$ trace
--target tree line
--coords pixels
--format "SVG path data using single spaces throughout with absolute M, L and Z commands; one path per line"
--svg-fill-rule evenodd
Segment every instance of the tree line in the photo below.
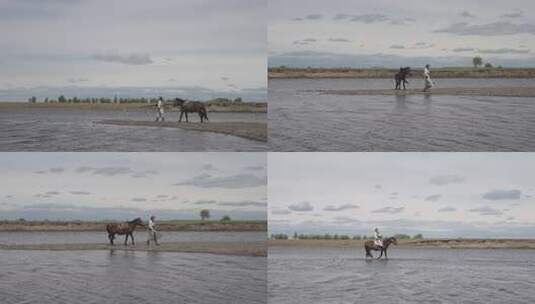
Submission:
M 156 103 L 159 98 L 131 97 L 126 98 L 122 97 L 120 98 L 116 96 L 114 98 L 102 97 L 91 97 L 79 98 L 75 96 L 73 97 L 66 97 L 63 95 L 61 95 L 57 98 L 49 98 L 47 97 L 42 100 L 43 103 L 76 103 L 99 104 L 110 104 L 112 103 L 117 104 L 140 103 Z M 234 99 L 226 98 L 215 98 L 206 102 L 223 103 L 238 103 L 242 102 L 242 97 L 238 97 Z M 28 99 L 28 103 L 37 103 L 38 99 L 34 96 L 33 96 Z M 165 101 L 171 101 L 170 99 Z
M 327 234 L 298 234 L 296 231 L 291 237 L 291 239 L 303 240 L 363 240 L 374 239 L 374 236 L 358 235 L 333 234 L 325 233 Z M 397 234 L 393 236 L 397 239 L 423 239 L 423 234 L 416 234 L 412 236 L 405 234 Z M 277 234 L 271 234 L 271 239 L 276 239 L 285 240 L 290 239 L 289 235 L 282 233 Z

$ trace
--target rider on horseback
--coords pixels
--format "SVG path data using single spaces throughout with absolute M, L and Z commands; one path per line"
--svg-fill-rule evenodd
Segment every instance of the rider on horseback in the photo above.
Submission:
M 383 246 L 383 238 L 381 234 L 380 233 L 378 228 L 375 228 L 374 231 L 374 244 L 377 246 L 382 248 Z

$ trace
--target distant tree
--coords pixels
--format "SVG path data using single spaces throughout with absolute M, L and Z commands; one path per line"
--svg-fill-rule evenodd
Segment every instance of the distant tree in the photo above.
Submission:
M 242 98 L 240 97 L 238 97 L 234 99 L 234 102 L 242 102 Z
M 210 217 L 210 213 L 208 209 L 204 209 L 200 211 L 200 214 L 201 220 L 209 219 Z
M 223 222 L 230 222 L 231 220 L 230 216 L 226 215 L 222 217 L 220 221 Z
M 36 103 L 37 100 L 35 96 L 32 96 L 32 97 L 28 99 L 29 103 Z
M 58 102 L 61 103 L 65 103 L 67 101 L 64 95 L 62 95 L 58 97 Z
M 294 232 L 293 239 L 298 239 L 298 235 L 297 232 Z
M 409 239 L 411 238 L 410 235 L 404 234 L 397 234 L 393 236 L 397 239 Z
M 493 65 L 492 64 L 487 62 L 488 63 L 485 63 L 484 67 L 487 68 L 493 68 Z
M 475 69 L 476 68 L 477 68 L 483 64 L 483 61 L 481 57 L 479 56 L 475 56 L 472 61 Z
M 44 103 L 48 103 L 49 101 L 48 97 L 47 96 L 44 100 Z
M 413 236 L 413 239 L 423 239 L 423 235 L 421 234 L 417 234 Z

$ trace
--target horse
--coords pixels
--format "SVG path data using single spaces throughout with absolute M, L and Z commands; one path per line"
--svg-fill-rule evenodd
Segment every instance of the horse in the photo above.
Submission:
M 406 90 L 406 84 L 408 84 L 407 77 L 408 76 L 410 76 L 411 70 L 411 68 L 409 67 L 404 67 L 406 68 L 401 67 L 400 68 L 399 72 L 395 74 L 394 78 L 395 82 L 395 90 L 400 90 L 401 88 L 401 84 L 403 84 L 403 90 Z
M 142 219 L 138 217 L 136 219 L 122 223 L 110 223 L 106 225 L 106 229 L 108 233 L 108 237 L 111 245 L 114 245 L 115 234 L 122 235 L 126 235 L 125 240 L 125 246 L 127 245 L 128 237 L 130 236 L 133 245 L 135 245 L 133 234 L 133 231 L 137 228 L 135 227 L 139 225 L 144 227 Z
M 366 254 L 366 258 L 370 257 L 373 258 L 373 256 L 370 251 L 372 250 L 377 251 L 381 250 L 380 256 L 376 259 L 380 259 L 384 252 L 385 258 L 386 259 L 388 259 L 387 252 L 388 247 L 392 244 L 397 245 L 397 239 L 394 237 L 390 237 L 383 240 L 383 247 L 382 247 L 375 245 L 375 244 L 373 240 L 365 241 L 364 246 Z
M 188 113 L 198 113 L 198 114 L 200 118 L 200 122 L 203 123 L 205 118 L 208 121 L 207 111 L 205 106 L 202 102 L 196 101 L 187 101 L 179 98 L 175 98 L 175 101 L 174 106 L 180 108 L 180 114 L 179 121 L 177 122 L 182 122 L 181 121 L 183 114 L 185 114 L 186 120 L 187 123 L 188 121 Z

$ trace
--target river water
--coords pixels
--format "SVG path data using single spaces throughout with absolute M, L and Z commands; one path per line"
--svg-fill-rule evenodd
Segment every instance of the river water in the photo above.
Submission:
M 289 248 L 273 247 L 269 249 L 268 268 L 268 303 L 535 303 L 535 250 L 448 249 L 394 248 L 389 249 L 389 260 L 364 260 L 364 250 L 329 248 Z
M 421 95 L 401 96 L 360 96 L 320 95 L 316 90 L 337 90 L 380 89 L 391 88 L 391 80 L 378 79 L 276 79 L 269 81 L 269 135 L 270 149 L 274 151 L 535 151 L 535 98 L 472 96 Z M 437 83 L 438 87 L 535 86 L 535 79 L 438 79 Z M 410 88 L 421 84 L 415 80 L 411 81 Z
M 162 151 L 266 151 L 267 147 L 265 143 L 250 140 L 228 135 L 180 129 L 131 126 L 116 126 L 95 123 L 106 119 L 151 121 L 155 119 L 154 111 L 143 111 L 137 110 L 121 111 L 58 109 L 20 109 L 10 110 L 2 109 L 0 113 L 0 151 Z M 267 118 L 266 113 L 209 113 L 210 121 L 215 122 L 227 121 L 258 122 L 265 122 Z M 167 120 L 172 121 L 178 120 L 178 114 L 174 112 L 166 113 Z M 198 116 L 193 115 L 192 120 L 197 122 Z
M 62 244 L 85 243 L 108 243 L 109 241 L 106 232 L 88 231 L 90 232 L 72 232 L 0 232 L 0 244 L 6 245 L 47 244 Z M 161 241 L 166 242 L 257 242 L 266 241 L 266 232 L 191 232 L 163 231 L 161 234 Z M 143 231 L 135 231 L 134 238 L 142 243 L 147 239 L 147 233 Z M 117 236 L 118 244 L 124 240 L 124 236 Z
M 83 304 L 108 304 L 156 303 L 161 304 L 174 303 L 266 303 L 266 257 L 228 256 L 222 255 L 161 252 L 93 251 L 22 251 L 0 250 L 0 298 L 2 303 Z

